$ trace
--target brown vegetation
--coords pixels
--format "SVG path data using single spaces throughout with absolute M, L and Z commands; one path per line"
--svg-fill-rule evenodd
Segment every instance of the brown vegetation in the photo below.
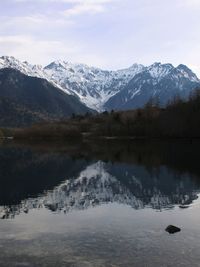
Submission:
M 66 139 L 89 138 L 100 138 L 104 137 L 119 138 L 200 138 L 200 91 L 196 90 L 190 97 L 188 101 L 183 101 L 177 97 L 164 108 L 159 107 L 158 101 L 149 101 L 143 109 L 132 110 L 128 111 L 118 112 L 111 111 L 110 113 L 106 112 L 96 115 L 89 114 L 76 116 L 74 114 L 71 118 L 59 122 L 38 124 L 28 128 L 20 129 L 16 129 L 12 131 L 14 138 L 27 138 L 32 139 L 36 138 L 43 139 L 49 139 L 53 138 L 57 139 L 62 138 Z

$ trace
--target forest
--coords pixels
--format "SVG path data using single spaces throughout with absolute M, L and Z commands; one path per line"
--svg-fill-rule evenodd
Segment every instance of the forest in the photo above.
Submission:
M 177 96 L 164 107 L 160 107 L 159 103 L 159 99 L 150 99 L 144 108 L 125 111 L 115 111 L 107 112 L 107 111 L 97 114 L 73 115 L 69 118 L 65 120 L 54 122 L 37 123 L 27 128 L 14 128 L 10 129 L 6 128 L 2 128 L 0 131 L 1 136 L 11 136 L 15 139 L 39 139 L 43 140 L 54 139 L 76 139 L 74 140 L 104 138 L 109 139 L 125 139 L 156 138 L 162 139 L 165 138 L 200 138 L 200 90 L 195 90 L 190 96 L 188 100 L 184 100 Z

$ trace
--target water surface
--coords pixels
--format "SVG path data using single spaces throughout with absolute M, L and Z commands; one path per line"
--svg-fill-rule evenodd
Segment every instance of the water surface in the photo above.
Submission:
M 0 147 L 0 252 L 0 266 L 95 266 L 118 266 L 122 267 L 131 266 L 200 266 L 200 203 L 199 198 L 200 190 L 199 143 L 181 142 L 158 143 L 128 142 L 124 143 L 112 142 L 97 144 L 80 144 L 74 145 L 64 144 L 32 145 L 32 146 L 5 144 Z M 181 227 L 181 232 L 170 236 L 165 229 L 170 223 Z

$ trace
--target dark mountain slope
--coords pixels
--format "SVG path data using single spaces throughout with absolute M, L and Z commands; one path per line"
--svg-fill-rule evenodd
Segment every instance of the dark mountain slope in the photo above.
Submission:
M 0 70 L 0 126 L 22 126 L 29 125 L 35 122 L 46 120 L 51 120 L 60 119 L 71 116 L 72 113 L 79 114 L 83 114 L 87 112 L 91 112 L 91 110 L 84 105 L 74 96 L 68 95 L 52 85 L 46 80 L 34 77 L 27 76 L 16 70 L 7 68 Z

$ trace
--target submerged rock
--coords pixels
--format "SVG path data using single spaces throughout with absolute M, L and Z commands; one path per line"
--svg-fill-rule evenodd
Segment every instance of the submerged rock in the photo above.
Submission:
M 179 208 L 184 209 L 189 208 L 189 206 L 187 205 L 180 205 Z
M 182 230 L 180 228 L 172 225 L 170 225 L 164 230 L 166 231 L 170 234 L 173 234 L 177 232 L 180 232 Z
M 25 211 L 23 212 L 27 214 L 29 210 L 28 209 L 26 206 L 23 211 Z

